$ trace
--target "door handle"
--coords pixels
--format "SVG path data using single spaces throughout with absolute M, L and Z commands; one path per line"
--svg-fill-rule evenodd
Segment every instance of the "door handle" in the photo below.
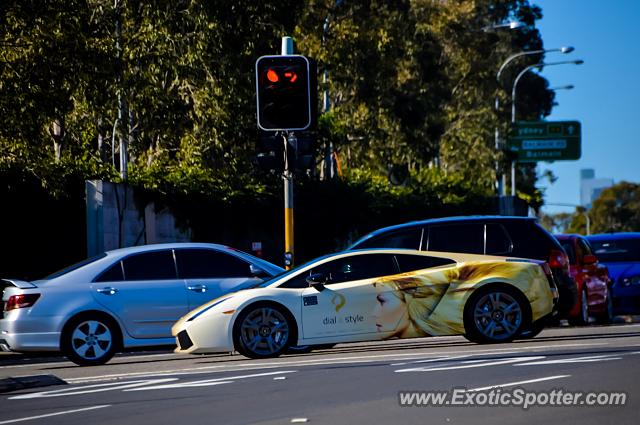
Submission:
M 203 293 L 207 291 L 207 286 L 203 284 L 195 284 L 197 285 L 193 285 L 187 286 L 187 289 L 191 290 L 191 291 Z
M 106 288 L 101 288 L 97 289 L 97 292 L 102 294 L 109 295 L 113 295 L 117 293 L 118 291 L 118 289 L 117 288 L 109 287 L 104 287 Z

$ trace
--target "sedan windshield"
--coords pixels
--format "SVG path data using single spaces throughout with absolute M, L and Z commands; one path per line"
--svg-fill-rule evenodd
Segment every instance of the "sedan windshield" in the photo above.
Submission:
M 605 263 L 624 262 L 640 262 L 640 239 L 619 239 L 617 240 L 592 240 L 591 243 L 595 254 L 599 260 Z

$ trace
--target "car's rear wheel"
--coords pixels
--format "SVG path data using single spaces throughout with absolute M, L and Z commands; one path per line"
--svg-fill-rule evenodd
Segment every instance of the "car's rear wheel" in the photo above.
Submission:
M 116 324 L 110 319 L 106 317 L 95 315 L 74 318 L 66 325 L 61 338 L 61 347 L 63 352 L 69 360 L 81 366 L 90 366 L 106 364 L 115 354 L 117 350 L 119 339 L 119 330 Z
M 465 337 L 472 342 L 483 343 L 495 343 L 510 342 L 519 335 L 527 324 L 529 313 L 528 305 L 525 297 L 515 289 L 505 285 L 499 285 L 482 288 L 474 293 L 466 303 L 464 314 Z
M 587 292 L 585 288 L 583 288 L 580 295 L 580 310 L 578 316 L 569 318 L 568 320 L 571 325 L 578 326 L 583 326 L 588 325 L 589 321 L 588 302 L 588 297 Z
M 596 317 L 599 323 L 606 324 L 612 323 L 614 317 L 613 304 L 613 300 L 611 292 L 611 289 L 607 288 L 606 298 L 607 298 L 605 310 Z
M 274 304 L 259 304 L 261 305 L 250 306 L 241 313 L 235 323 L 233 333 L 235 349 L 241 354 L 250 358 L 265 358 L 276 357 L 284 353 L 291 346 L 293 327 L 293 321 L 284 309 Z

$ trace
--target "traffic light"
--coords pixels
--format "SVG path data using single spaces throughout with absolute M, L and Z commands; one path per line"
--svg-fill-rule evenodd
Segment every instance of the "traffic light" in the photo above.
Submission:
M 315 115 L 312 111 L 317 108 L 315 83 L 316 73 L 313 61 L 309 61 L 306 57 L 297 55 L 289 55 L 285 56 L 262 56 L 256 62 L 257 119 L 259 128 L 266 131 L 273 131 L 284 130 L 288 131 L 309 129 L 312 125 Z
M 277 134 L 276 135 L 263 133 L 260 136 L 258 143 L 258 152 L 256 156 L 257 165 L 263 170 L 269 172 L 269 171 L 280 172 L 284 171 L 284 142 L 282 136 Z

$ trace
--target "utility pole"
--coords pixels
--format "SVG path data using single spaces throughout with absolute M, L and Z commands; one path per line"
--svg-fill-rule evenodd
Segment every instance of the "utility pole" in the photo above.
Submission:
M 124 98 L 124 81 L 123 58 L 122 35 L 122 8 L 120 0 L 116 0 L 114 4 L 115 12 L 115 31 L 117 59 L 117 91 L 118 113 L 117 122 L 120 129 L 119 134 L 119 149 L 120 155 L 119 159 L 120 175 L 122 181 L 126 181 L 128 176 L 128 116 L 125 118 L 126 110 L 126 106 Z M 114 125 L 114 130 L 117 128 Z

